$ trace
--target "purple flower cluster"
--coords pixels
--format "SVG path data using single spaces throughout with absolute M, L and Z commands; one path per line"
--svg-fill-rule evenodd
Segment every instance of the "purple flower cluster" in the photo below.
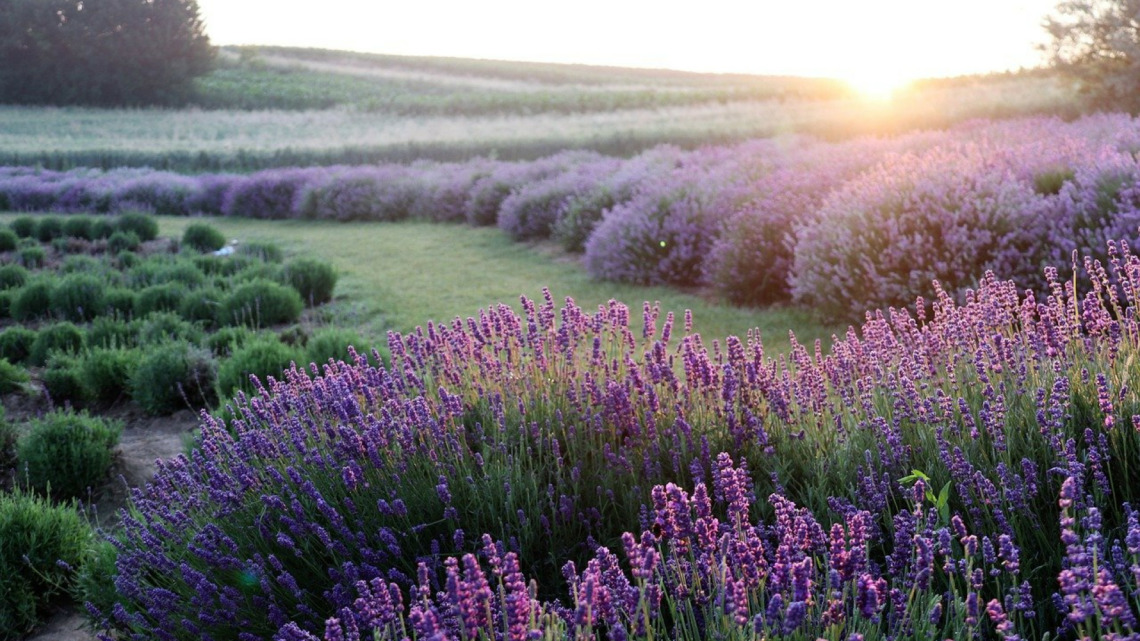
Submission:
M 774 515 L 767 521 L 753 519 L 733 501 L 747 493 L 752 484 L 748 472 L 721 453 L 717 475 L 724 511 L 718 510 L 705 483 L 697 483 L 691 495 L 674 484 L 653 487 L 652 529 L 620 537 L 625 563 L 610 548 L 599 546 L 580 573 L 572 561 L 562 568 L 568 583 L 568 601 L 541 603 L 523 577 L 516 557 L 484 535 L 481 556 L 492 572 L 490 579 L 474 554 L 446 558 L 444 586 L 433 592 L 426 567 L 421 565 L 419 585 L 410 590 L 410 605 L 402 607 L 400 587 L 377 580 L 356 585 L 360 598 L 324 623 L 324 641 L 335 641 L 367 635 L 396 639 L 410 626 L 414 638 L 522 640 L 529 639 L 698 639 L 754 636 L 761 638 L 843 638 L 973 638 L 984 633 L 1010 641 L 1024 638 L 1024 622 L 1036 618 L 1028 603 L 1028 584 L 1020 581 L 1016 547 L 1004 536 L 994 550 L 987 537 L 981 547 L 956 515 L 950 524 L 940 520 L 936 510 L 924 509 L 924 483 L 916 483 L 909 509 L 898 515 L 899 568 L 876 560 L 875 518 L 867 511 L 849 510 L 825 530 L 810 512 L 777 493 L 767 499 Z M 1117 541 L 1115 563 L 1104 557 L 1097 529 L 1084 539 L 1072 532 L 1072 477 L 1061 488 L 1063 539 L 1068 546 L 1067 568 L 1060 573 L 1061 601 L 1073 608 L 1065 621 L 1085 638 L 1135 639 L 1136 619 L 1128 599 L 1137 585 L 1131 578 L 1116 584 L 1114 572 L 1138 572 L 1136 547 L 1127 542 L 1130 561 Z M 290 622 L 276 638 L 315 641 L 320 638 Z M 1140 527 L 1130 511 L 1127 541 L 1140 540 Z M 1094 507 L 1086 518 L 1088 528 L 1100 528 Z M 943 588 L 931 589 L 936 579 Z

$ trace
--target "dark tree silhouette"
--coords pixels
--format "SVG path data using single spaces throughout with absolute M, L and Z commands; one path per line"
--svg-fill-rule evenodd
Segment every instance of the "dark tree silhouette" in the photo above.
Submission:
M 204 30 L 196 0 L 1 0 L 0 5 L 0 103 L 75 105 L 138 105 L 171 104 L 184 100 L 190 93 L 193 78 L 211 70 L 215 53 Z
M 1052 38 L 1045 48 L 1053 65 L 1073 78 L 1092 106 L 1097 108 L 1135 111 L 1140 110 L 1140 0 L 1072 0 L 1058 3 L 1053 15 L 1047 18 L 1043 25 Z

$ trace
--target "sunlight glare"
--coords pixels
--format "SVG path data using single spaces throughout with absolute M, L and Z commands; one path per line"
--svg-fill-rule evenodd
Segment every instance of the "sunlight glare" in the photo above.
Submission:
M 875 69 L 868 69 L 845 78 L 845 82 L 864 99 L 873 102 L 889 102 L 899 90 L 903 89 L 911 80 L 888 72 L 884 73 Z

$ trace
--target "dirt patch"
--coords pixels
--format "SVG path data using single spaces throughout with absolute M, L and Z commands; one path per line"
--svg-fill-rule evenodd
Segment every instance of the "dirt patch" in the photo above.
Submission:
M 90 630 L 86 620 L 79 612 L 71 608 L 58 610 L 50 617 L 42 628 L 31 635 L 24 641 L 97 641 L 97 635 Z

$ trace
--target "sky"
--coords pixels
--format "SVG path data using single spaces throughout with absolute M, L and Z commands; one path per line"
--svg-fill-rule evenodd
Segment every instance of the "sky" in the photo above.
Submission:
M 1037 65 L 1041 59 L 1034 45 L 1045 40 L 1041 22 L 1058 0 L 962 0 L 935 2 L 928 0 L 710 0 L 678 2 L 671 0 L 478 0 L 198 0 L 208 33 L 215 44 L 263 44 L 328 48 L 383 53 L 665 68 L 698 71 L 829 77 L 856 81 L 876 78 L 902 80 L 1010 70 Z

